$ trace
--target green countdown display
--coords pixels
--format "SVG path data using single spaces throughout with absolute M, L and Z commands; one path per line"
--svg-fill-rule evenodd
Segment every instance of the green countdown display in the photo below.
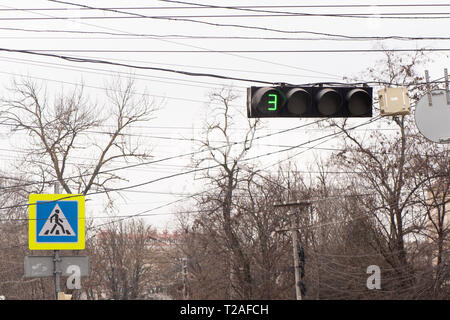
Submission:
M 276 111 L 278 107 L 278 95 L 276 94 L 269 94 L 268 96 L 269 98 L 268 103 L 269 105 L 267 109 L 269 111 Z
M 262 88 L 258 92 L 257 97 L 252 97 L 252 102 L 260 113 L 269 116 L 276 114 L 282 110 L 286 100 L 284 93 L 280 90 L 270 87 L 266 88 Z

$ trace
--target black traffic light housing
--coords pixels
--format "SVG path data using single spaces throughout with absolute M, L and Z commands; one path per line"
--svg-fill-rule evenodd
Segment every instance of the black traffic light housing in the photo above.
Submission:
M 321 117 L 372 117 L 372 87 L 340 86 L 289 86 L 262 87 L 251 87 L 247 89 L 247 114 L 249 118 L 280 117 L 316 118 Z

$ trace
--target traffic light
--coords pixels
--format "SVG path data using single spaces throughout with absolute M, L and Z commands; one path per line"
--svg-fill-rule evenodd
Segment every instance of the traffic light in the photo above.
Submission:
M 285 86 L 263 87 L 251 87 L 247 89 L 247 114 L 249 118 L 280 117 L 316 118 L 321 117 L 372 117 L 372 87 L 338 86 Z

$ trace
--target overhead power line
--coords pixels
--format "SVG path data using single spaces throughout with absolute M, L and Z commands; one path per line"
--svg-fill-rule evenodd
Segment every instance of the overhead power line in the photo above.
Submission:
M 55 0 L 48 0 L 52 2 L 79 6 L 83 9 L 87 9 L 108 11 L 116 13 L 126 14 L 129 16 L 117 16 L 113 17 L 103 16 L 96 16 L 76 17 L 79 19 L 109 19 L 132 18 L 165 19 L 194 18 L 213 18 L 222 17 L 230 18 L 237 17 L 289 17 L 293 16 L 314 17 L 358 18 L 379 18 L 402 19 L 416 19 L 439 18 L 450 18 L 449 16 L 443 17 L 441 16 L 449 13 L 414 12 L 412 13 L 381 13 L 377 14 L 365 13 L 315 13 L 279 11 L 245 8 L 233 6 L 222 6 L 210 5 L 178 1 L 163 1 L 166 2 L 184 4 L 196 6 L 196 8 L 228 9 L 258 13 L 251 15 L 223 15 L 225 14 L 217 15 L 183 15 L 151 16 L 139 14 L 134 14 L 128 11 L 124 11 L 109 7 L 93 7 L 81 4 Z M 26 19 L 34 19 L 38 20 L 55 19 L 64 19 L 67 17 L 55 17 L 53 18 L 48 17 L 44 18 L 23 18 Z M 403 15 L 413 15 L 413 17 L 410 16 L 406 17 Z M 20 18 L 8 18 L 11 19 L 22 19 Z M 433 16 L 434 15 L 440 15 L 439 17 Z M 433 15 L 431 17 L 424 15 Z M 126 8 L 125 9 L 130 10 L 130 8 Z
M 0 48 L 0 51 L 27 54 L 39 56 L 51 57 L 73 62 L 93 63 L 110 65 L 119 66 L 137 69 L 146 70 L 150 70 L 166 72 L 174 73 L 188 76 L 199 77 L 208 77 L 227 80 L 231 80 L 253 82 L 257 83 L 270 84 L 274 83 L 260 80 L 232 77 L 215 74 L 207 73 L 192 72 L 180 70 L 165 68 L 145 66 L 141 66 L 115 62 L 104 60 L 98 59 L 80 58 L 63 55 L 33 51 L 31 50 L 24 50 L 16 49 Z
M 226 6 L 222 6 L 206 4 L 202 4 L 182 1 L 166 0 L 159 0 L 164 2 L 193 5 L 203 8 L 227 9 L 259 13 L 256 15 L 224 15 L 220 17 L 290 17 L 294 16 L 313 17 L 323 17 L 346 18 L 355 18 L 378 19 L 425 19 L 450 18 L 449 16 L 442 16 L 448 14 L 440 12 L 436 13 L 375 13 L 364 13 L 366 14 L 354 13 L 305 13 L 267 10 L 243 8 Z M 185 16 L 188 18 L 201 18 L 207 16 Z M 219 17 L 211 15 L 207 17 Z M 434 14 L 439 15 L 439 17 L 433 16 Z M 425 16 L 429 14 L 432 16 Z M 414 15 L 412 16 L 405 16 L 407 15 Z
M 403 41 L 424 40 L 450 40 L 450 37 L 442 36 L 411 36 L 395 35 L 381 36 L 377 35 L 363 36 L 355 36 L 338 34 L 326 33 L 319 34 L 322 35 L 321 37 L 280 37 L 258 36 L 242 36 L 238 35 L 232 36 L 210 35 L 169 34 L 128 33 L 120 32 L 91 31 L 59 29 L 32 29 L 22 28 L 0 27 L 0 30 L 39 33 L 60 33 L 86 35 L 101 35 L 115 37 L 113 38 L 106 37 L 103 39 L 123 39 L 124 36 L 130 37 L 155 39 L 159 38 L 190 39 L 227 39 L 234 40 L 238 39 L 245 40 L 260 40 L 303 41 L 301 40 L 310 41 L 372 41 L 376 40 L 380 41 L 385 40 L 399 40 Z M 300 33 L 311 34 L 318 34 L 314 32 L 308 31 L 303 31 Z M 88 39 L 97 39 L 92 37 Z M 74 39 L 70 37 L 66 39 Z M 87 39 L 83 37 L 82 39 Z
M 99 49 L 35 49 L 21 50 L 24 51 L 37 53 L 44 52 L 53 52 L 92 53 L 192 53 L 199 54 L 222 53 L 367 53 L 374 52 L 376 53 L 389 51 L 390 52 L 437 52 L 450 51 L 450 48 L 400 48 L 396 49 L 320 49 L 305 49 L 283 50 L 206 50 L 139 50 L 117 49 L 105 49 L 107 50 Z
M 127 78 L 131 77 L 129 72 L 83 66 L 77 66 L 66 64 L 53 63 L 29 59 L 11 58 L 0 58 L 0 60 L 16 63 L 23 64 L 24 62 L 28 65 L 34 65 L 49 68 L 55 68 L 61 70 L 66 70 L 81 71 L 85 73 L 92 73 L 97 75 L 102 74 L 106 75 L 115 74 L 115 75 L 120 74 Z M 160 63 L 152 61 L 147 61 L 123 59 L 109 59 L 113 61 L 119 61 L 143 63 L 148 63 L 154 65 L 158 65 L 178 67 L 182 67 L 211 70 L 229 71 L 236 72 L 269 75 L 313 78 L 325 78 L 332 79 L 335 77 L 316 76 L 301 74 L 272 73 L 263 71 L 240 69 L 210 67 L 198 65 L 193 65 Z M 223 86 L 223 84 L 209 81 L 201 81 L 189 79 L 183 79 L 171 77 L 165 77 L 136 73 L 132 74 L 133 79 L 162 83 L 166 83 L 193 87 L 200 88 L 215 89 L 219 86 Z M 245 93 L 245 86 L 241 86 L 233 85 L 233 90 Z M 173 97 L 171 98 L 183 100 L 185 98 L 177 97 Z M 59 80 L 45 79 L 52 81 L 61 81 Z
M 96 191 L 85 194 L 86 195 L 92 195 L 103 194 L 109 192 L 114 192 L 126 190 L 150 184 L 175 177 L 193 173 L 200 171 L 208 170 L 220 167 L 220 164 L 216 164 L 208 167 L 196 168 L 191 170 L 185 171 L 170 175 L 165 176 L 148 181 L 123 187 L 106 189 L 106 191 Z M 260 155 L 247 158 L 240 160 L 244 162 L 264 157 L 291 150 L 322 139 L 328 138 L 334 135 L 341 134 L 341 132 L 331 134 L 327 135 L 314 139 L 307 141 L 292 147 L 267 153 Z M 10 209 L 14 208 L 23 207 L 27 207 L 34 204 L 27 203 L 27 204 L 7 206 L 0 207 L 0 210 Z M 99 173 L 115 171 L 127 168 L 139 166 L 140 165 L 149 164 L 148 162 L 146 163 L 142 163 L 135 165 L 131 165 L 120 168 L 105 170 Z M 350 128 L 347 130 L 352 130 L 359 127 L 366 125 L 375 121 L 382 117 L 377 117 L 367 121 L 363 123 Z M 218 148 L 211 148 L 216 150 L 222 148 L 231 146 L 227 144 Z M 13 188 L 18 186 L 1 187 L 0 189 Z M 46 181 L 46 183 L 57 182 L 56 180 L 54 181 Z M 30 185 L 30 183 L 19 185 L 24 186 Z M 187 155 L 194 154 L 199 152 L 185 154 Z M 200 152 L 206 152 L 211 150 L 206 150 Z M 162 159 L 151 162 L 158 162 Z M 75 178 L 81 176 L 81 175 L 75 176 Z M 68 196 L 65 198 L 69 198 L 72 196 Z M 65 178 L 66 180 L 71 178 Z
M 274 83 L 268 81 L 227 76 L 217 74 L 193 72 L 181 70 L 157 67 L 137 65 L 132 64 L 115 62 L 107 60 L 91 58 L 83 58 L 52 53 L 44 52 L 39 52 L 31 50 L 14 49 L 6 48 L 0 48 L 0 51 L 15 53 L 19 53 L 31 55 L 49 57 L 56 58 L 72 62 L 89 63 L 110 65 L 145 70 L 152 70 L 173 73 L 195 77 L 208 77 L 226 80 L 231 80 L 247 82 L 259 83 L 263 84 L 274 85 Z M 383 84 L 396 85 L 392 83 L 382 82 L 359 82 L 352 85 L 365 84 L 372 84 L 385 85 Z M 335 82 L 333 84 L 345 84 L 349 85 L 349 83 Z M 450 49 L 440 49 L 442 50 L 446 50 L 450 51 Z M 331 85 L 333 82 L 326 82 Z M 438 49 L 428 49 L 433 51 Z M 380 52 L 384 52 L 386 50 L 380 50 Z M 436 81 L 437 84 L 442 82 Z
M 450 37 L 440 36 L 408 37 L 410 36 L 378 36 L 348 39 L 346 38 L 320 37 L 276 37 L 254 36 L 232 36 L 210 35 L 175 34 L 160 34 L 158 35 L 147 35 L 153 38 L 172 39 L 198 39 L 203 40 L 207 39 L 218 40 L 260 40 L 275 41 L 338 41 L 340 42 L 344 41 L 348 42 L 355 41 L 375 41 L 390 40 L 409 41 L 432 40 L 450 40 Z M 114 35 L 113 33 L 111 37 L 101 37 L 94 36 L 89 38 L 81 36 L 10 36 L 0 36 L 0 39 L 35 39 L 58 40 L 137 40 L 137 37 L 148 37 L 144 34 L 140 35 L 138 34 L 123 36 L 120 34 Z M 12 28 L 0 28 L 0 30 L 8 29 L 18 31 L 26 31 L 22 29 Z M 59 32 L 59 30 L 46 30 L 46 32 Z M 66 30 L 61 32 L 72 33 Z M 79 31 L 73 31 L 73 33 L 77 33 Z M 32 32 L 37 30 L 28 30 Z
M 250 57 L 243 56 L 235 54 L 227 53 L 223 53 L 230 56 L 237 57 L 243 59 L 255 61 L 264 63 L 268 63 L 272 65 L 276 65 L 298 70 L 307 71 L 315 73 L 320 74 L 341 78 L 342 77 L 328 73 L 322 72 L 300 67 L 287 64 Z M 93 27 L 100 28 L 106 30 L 116 32 L 120 32 L 129 36 L 130 32 L 96 25 L 90 24 L 80 21 L 78 19 L 74 22 Z M 167 40 L 159 38 L 153 38 L 153 39 L 169 43 L 202 50 L 210 50 L 210 49 L 189 44 L 181 43 Z M 86 6 L 80 5 L 83 7 L 88 7 L 93 9 L 97 9 L 97 8 Z M 51 16 L 43 14 L 39 14 L 44 16 L 51 17 Z M 76 4 L 70 4 L 76 6 L 80 6 Z M 134 15 L 130 13 L 126 13 L 126 14 Z M 195 19 L 191 21 L 196 21 Z M 70 18 L 67 20 L 71 20 Z
M 148 66 L 144 66 L 124 63 L 115 62 L 107 60 L 91 58 L 83 58 L 58 54 L 54 53 L 40 52 L 29 50 L 4 48 L 0 48 L 0 51 L 15 53 L 19 53 L 31 55 L 48 57 L 61 59 L 72 62 L 87 63 L 101 64 L 125 67 L 135 69 L 161 71 L 195 77 L 208 77 L 229 80 L 258 83 L 271 85 L 275 85 L 275 83 L 267 81 L 261 80 L 226 76 L 217 74 L 193 72 L 181 70 Z M 396 85 L 395 83 L 376 81 L 372 81 L 368 82 L 357 82 L 353 83 L 331 82 L 324 82 L 320 84 L 333 85 L 331 84 L 340 85 Z M 399 49 L 396 51 L 419 51 L 423 50 L 428 51 L 450 51 L 450 47 L 449 49 Z M 435 81 L 432 83 L 443 83 L 446 81 Z M 320 83 L 312 83 L 303 85 L 317 85 Z M 406 86 L 410 84 L 403 83 L 398 85 Z M 384 52 L 387 50 L 375 50 L 380 52 Z M 414 83 L 416 85 L 427 83 Z M 294 52 L 302 52 L 300 51 L 291 51 Z M 354 51 L 357 52 L 365 52 L 363 51 Z M 394 49 L 389 51 L 395 51 Z M 265 52 L 271 52 L 270 50 Z
M 257 159 L 264 156 L 267 156 L 296 149 L 305 145 L 311 143 L 322 140 L 328 138 L 340 135 L 343 133 L 341 132 L 333 132 L 333 133 L 319 137 L 297 145 L 291 146 L 290 147 L 275 151 L 267 153 L 263 155 L 256 156 L 244 159 L 241 161 L 247 161 Z M 378 117 L 371 118 L 365 122 L 362 123 L 349 128 L 346 130 L 353 130 L 360 127 L 367 125 L 376 121 L 382 118 L 381 116 L 376 116 Z M 287 160 L 285 159 L 278 162 L 279 163 L 280 163 Z
M 112 220 L 102 225 L 103 225 L 128 219 L 145 216 L 172 215 L 191 213 L 206 213 L 211 211 L 199 209 L 197 210 L 180 211 L 148 214 L 150 212 L 167 207 L 171 205 L 194 197 L 201 194 L 202 191 L 191 194 L 183 196 L 183 198 L 172 201 L 159 206 L 144 210 L 138 213 L 126 215 L 100 216 L 92 216 L 83 218 L 79 218 L 79 220 L 100 219 L 108 219 Z M 312 203 L 345 198 L 356 198 L 374 196 L 374 193 L 356 193 L 352 194 L 329 195 L 324 197 L 319 197 L 308 199 L 307 201 Z M 330 225 L 334 225 L 338 223 L 347 223 L 359 219 L 367 218 L 369 216 L 363 215 L 357 215 L 354 219 L 339 221 L 335 221 L 324 223 L 317 223 L 309 225 L 308 228 L 316 228 Z M 42 220 L 47 220 L 44 219 L 17 218 L 9 217 L 7 218 L 0 218 L 0 221 L 19 221 Z M 238 198 L 247 198 L 247 195 L 234 195 Z M 409 201 L 408 204 L 414 204 L 414 201 Z M 340 255 L 326 255 L 329 256 L 342 256 Z M 275 182 L 273 181 L 267 180 L 270 182 Z M 99 227 L 97 225 L 94 229 Z
M 262 8 L 260 9 L 269 8 L 371 8 L 375 7 L 379 8 L 406 7 L 410 8 L 421 7 L 450 7 L 450 4 L 431 3 L 427 4 L 379 4 L 375 5 L 371 4 L 345 4 L 305 5 L 247 5 L 227 6 L 227 8 L 240 8 L 255 9 Z M 198 9 L 217 9 L 213 7 L 201 7 L 193 5 L 191 6 L 140 6 L 118 7 L 106 7 L 103 9 L 130 10 L 175 10 Z M 60 11 L 83 10 L 83 11 L 92 10 L 89 8 L 74 8 L 70 7 L 52 8 L 16 8 L 0 9 L 0 11 L 19 11 L 23 10 L 44 11 Z
M 204 150 L 202 151 L 196 151 L 163 158 L 146 162 L 137 163 L 117 168 L 99 171 L 99 174 L 107 173 L 125 169 L 133 168 L 148 165 L 154 164 L 166 161 L 183 157 L 196 155 L 200 153 L 208 152 L 208 150 Z M 319 119 L 319 120 L 291 128 L 268 134 L 256 137 L 254 140 L 257 140 L 283 133 L 315 124 L 325 120 L 326 119 Z M 15 188 L 24 187 L 36 184 L 42 184 L 42 181 L 38 182 L 30 182 L 23 184 L 19 184 L 10 186 L 0 187 L 0 190 L 12 189 Z M 223 148 L 228 147 L 235 145 L 243 144 L 245 142 L 233 142 L 217 147 L 212 147 L 211 150 L 219 150 Z M 63 178 L 66 180 L 90 176 L 90 174 L 83 174 L 79 175 L 73 176 Z M 57 180 L 53 180 L 49 181 L 45 181 L 45 183 L 54 183 L 59 181 Z M 278 151 L 283 153 L 283 150 Z
M 175 19 L 198 18 L 202 19 L 209 18 L 278 18 L 283 17 L 287 18 L 292 17 L 321 17 L 342 18 L 387 19 L 406 19 L 410 20 L 427 19 L 450 19 L 450 12 L 418 12 L 402 13 L 398 12 L 394 13 L 386 13 L 368 14 L 362 13 L 340 14 L 327 14 L 305 13 L 287 12 L 285 13 L 253 14 L 229 14 L 189 15 L 168 15 L 124 16 L 79 16 L 75 19 L 84 20 L 99 20 L 132 19 L 166 19 L 171 20 Z M 0 21 L 11 21 L 56 20 L 66 20 L 74 17 L 60 16 L 62 17 L 0 17 Z M 113 10 L 115 9 L 103 8 L 98 8 L 102 10 Z
M 255 61 L 284 67 L 288 67 L 291 69 L 306 71 L 324 75 L 331 76 L 338 78 L 342 77 L 327 73 L 309 69 L 287 64 L 271 61 L 244 56 L 228 53 L 222 53 L 224 54 L 235 57 L 243 59 Z M 129 32 L 105 27 L 86 23 L 77 21 L 75 22 L 92 27 L 100 28 L 106 30 L 110 33 L 114 32 L 115 33 L 120 32 L 121 35 L 130 35 L 131 33 Z M 211 49 L 202 47 L 171 41 L 155 37 L 148 36 L 149 38 L 183 46 L 207 51 Z M 49 16 L 45 14 L 43 16 Z
M 450 4 L 433 3 L 411 4 L 406 3 L 388 4 L 330 4 L 308 5 L 260 5 L 228 6 L 223 6 L 202 4 L 189 2 L 185 1 L 167 0 L 157 0 L 161 2 L 181 4 L 188 4 L 192 6 L 188 7 L 169 7 L 172 8 L 186 8 L 223 9 L 231 9 L 266 8 L 350 8 L 363 7 L 367 8 L 388 7 L 450 7 Z
M 286 30 L 263 27 L 251 25 L 231 24 L 217 23 L 199 20 L 188 18 L 179 18 L 167 17 L 159 18 L 141 14 L 120 10 L 115 10 L 107 8 L 94 7 L 77 3 L 70 2 L 64 1 L 53 0 L 49 0 L 49 1 L 57 3 L 67 4 L 83 8 L 87 8 L 111 12 L 128 15 L 136 17 L 152 19 L 156 19 L 173 21 L 188 22 L 207 25 L 218 27 L 225 27 L 242 28 L 252 30 L 268 31 L 273 32 L 291 34 L 310 34 L 326 36 L 337 36 L 345 38 L 355 38 L 350 36 L 332 34 L 328 33 L 308 31 L 302 30 Z M 227 8 L 225 7 L 215 6 L 221 8 Z M 199 4 L 193 4 L 196 5 L 202 6 Z

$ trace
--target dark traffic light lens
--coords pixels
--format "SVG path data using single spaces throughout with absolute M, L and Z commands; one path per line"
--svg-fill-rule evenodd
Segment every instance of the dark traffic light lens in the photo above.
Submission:
M 320 113 L 325 116 L 329 116 L 335 114 L 341 108 L 342 102 L 342 97 L 337 91 L 333 89 L 328 88 L 320 91 L 317 95 L 317 108 Z
M 371 109 L 372 103 L 370 95 L 366 91 L 362 89 L 353 89 L 347 93 L 348 108 L 350 113 L 353 115 L 358 116 L 364 115 L 369 113 Z
M 289 112 L 293 114 L 300 115 L 301 115 L 309 111 L 311 107 L 311 101 L 312 103 L 311 95 L 305 90 L 300 88 L 296 88 L 289 91 L 287 95 L 287 107 Z

